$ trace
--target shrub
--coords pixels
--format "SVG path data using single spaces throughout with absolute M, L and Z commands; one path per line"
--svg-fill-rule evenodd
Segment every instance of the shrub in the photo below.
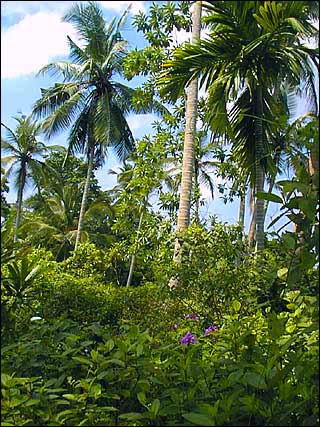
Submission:
M 84 326 L 72 321 L 41 321 L 35 325 L 14 344 L 2 347 L 3 386 L 2 415 L 3 424 L 60 425 L 139 425 L 246 425 L 273 426 L 318 425 L 318 336 L 316 298 L 302 296 L 299 292 L 292 292 L 286 296 L 290 302 L 292 312 L 275 313 L 270 311 L 265 315 L 259 310 L 248 316 L 241 316 L 241 303 L 235 300 L 218 330 L 212 330 L 208 337 L 194 316 L 189 316 L 181 329 L 173 330 L 167 338 L 152 336 L 147 331 L 134 326 L 122 326 L 121 333 L 113 334 L 105 327 L 94 324 Z M 181 340 L 187 328 L 196 340 Z

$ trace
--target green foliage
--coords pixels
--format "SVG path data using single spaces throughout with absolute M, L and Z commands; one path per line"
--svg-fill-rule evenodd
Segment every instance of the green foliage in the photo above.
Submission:
M 109 329 L 96 323 L 83 326 L 71 321 L 44 321 L 33 325 L 27 333 L 19 337 L 19 341 L 2 348 L 2 385 L 3 389 L 2 410 L 3 422 L 18 424 L 25 421 L 37 425 L 115 425 L 166 425 L 181 424 L 187 421 L 194 425 L 259 425 L 316 425 L 318 405 L 318 386 L 317 363 L 318 352 L 316 323 L 317 313 L 315 299 L 304 297 L 293 291 L 288 297 L 293 312 L 277 314 L 270 312 L 265 316 L 258 310 L 250 316 L 240 315 L 240 303 L 234 302 L 230 314 L 225 316 L 219 330 L 206 338 L 196 322 L 190 321 L 189 328 L 197 332 L 198 343 L 187 346 L 178 345 L 182 330 L 168 332 L 165 342 L 162 335 L 152 337 L 148 331 L 134 326 L 123 326 L 120 334 L 112 334 Z
M 199 115 L 203 123 L 207 117 L 216 132 L 239 136 L 237 148 L 229 154 L 214 141 L 207 144 L 205 130 L 198 132 L 195 150 L 195 178 L 192 196 L 195 207 L 195 223 L 184 232 L 173 234 L 179 187 L 185 108 L 185 98 L 159 121 L 153 123 L 155 134 L 135 142 L 135 151 L 117 175 L 117 186 L 110 192 L 102 192 L 92 174 L 89 182 L 88 205 L 84 217 L 82 237 L 91 239 L 72 250 L 81 197 L 79 190 L 87 175 L 87 166 L 70 153 L 77 150 L 86 156 L 94 145 L 93 170 L 101 166 L 109 146 L 114 147 L 121 158 L 134 145 L 125 117 L 128 112 L 165 112 L 165 108 L 153 101 L 157 91 L 154 82 L 164 61 L 170 58 L 175 30 L 190 30 L 189 1 L 151 5 L 149 16 L 139 13 L 132 21 L 150 45 L 129 54 L 119 31 L 127 14 L 105 26 L 101 10 L 94 2 L 75 5 L 64 18 L 79 30 L 83 44 L 79 47 L 69 38 L 73 63 L 48 64 L 42 71 L 61 75 L 65 81 L 43 91 L 35 110 L 46 118 L 44 127 L 49 135 L 68 127 L 78 114 L 70 133 L 70 150 L 67 162 L 63 152 L 55 153 L 46 158 L 47 174 L 37 175 L 38 193 L 27 201 L 19 242 L 14 242 L 14 208 L 2 224 L 1 258 L 2 262 L 2 425 L 133 426 L 186 425 L 319 426 L 318 270 L 319 248 L 318 126 L 315 120 L 284 130 L 277 128 L 285 123 L 282 108 L 275 108 L 274 81 L 287 75 L 285 65 L 289 54 L 293 69 L 292 84 L 310 76 L 308 64 L 302 77 L 297 71 L 309 53 L 315 61 L 315 50 L 302 47 L 300 36 L 314 33 L 309 20 L 309 7 L 303 2 L 266 2 L 259 8 L 256 2 L 204 2 L 210 14 L 204 18 L 216 37 L 177 50 L 170 64 L 176 67 L 169 80 L 170 98 L 185 91 L 184 83 L 192 74 L 204 72 L 211 82 L 208 99 L 211 110 L 203 100 Z M 205 227 L 196 217 L 201 198 L 200 183 L 206 183 L 213 194 L 213 184 L 208 173 L 213 166 L 224 181 L 233 180 L 226 197 L 227 182 L 217 187 L 225 200 L 244 194 L 248 177 L 240 167 L 245 151 L 248 159 L 257 153 L 246 145 L 254 136 L 256 83 L 265 83 L 264 99 L 266 142 L 278 145 L 268 158 L 272 164 L 289 133 L 294 144 L 284 144 L 287 157 L 296 171 L 292 181 L 279 181 L 281 196 L 260 192 L 259 197 L 277 203 L 289 220 L 297 225 L 298 233 L 273 234 L 262 254 L 253 257 L 248 251 L 240 227 L 217 222 L 214 217 Z M 110 80 L 112 73 L 124 74 L 129 80 L 138 74 L 151 77 L 140 89 L 132 89 Z M 160 199 L 159 208 L 169 216 L 169 221 L 149 207 L 154 194 Z M 181 264 L 172 261 L 175 238 L 181 242 Z M 125 286 L 132 258 L 136 263 L 131 286 Z M 225 107 L 232 97 L 234 101 L 228 120 L 224 119 Z M 284 50 L 289 42 L 301 49 L 291 54 Z M 171 290 L 167 282 L 178 276 L 178 286 Z M 251 90 L 242 90 L 245 78 Z M 2 180 L 1 195 L 6 189 L 6 181 Z

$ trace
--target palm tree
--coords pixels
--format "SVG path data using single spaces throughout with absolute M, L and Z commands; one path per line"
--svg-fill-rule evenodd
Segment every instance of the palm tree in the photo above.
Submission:
M 215 152 L 216 146 L 213 142 L 205 142 L 206 135 L 206 131 L 197 131 L 195 141 L 194 171 L 194 179 L 193 188 L 195 208 L 194 209 L 194 220 L 197 224 L 199 221 L 199 208 L 201 195 L 201 191 L 200 186 L 201 184 L 209 190 L 212 198 L 214 198 L 214 183 L 212 178 L 209 174 L 212 172 L 212 168 L 219 166 L 220 162 L 216 161 L 210 159 Z
M 190 81 L 186 103 L 186 117 L 185 132 L 183 154 L 183 159 L 180 196 L 179 209 L 177 221 L 177 230 L 181 231 L 188 227 L 190 220 L 191 197 L 192 181 L 194 170 L 194 165 L 195 161 L 194 150 L 196 127 L 198 95 L 198 78 L 196 77 Z M 192 15 L 192 42 L 195 42 L 200 39 L 201 27 L 201 1 L 194 2 L 194 9 Z M 175 251 L 175 259 L 178 260 L 178 253 L 180 246 L 178 240 L 176 240 Z
M 2 123 L 1 124 L 6 130 L 6 139 L 1 139 L 1 147 L 4 152 L 11 153 L 7 156 L 2 158 L 2 163 L 10 166 L 6 173 L 6 177 L 10 176 L 13 171 L 15 175 L 15 184 L 18 188 L 16 206 L 16 215 L 14 240 L 16 243 L 18 236 L 18 230 L 20 223 L 24 189 L 29 179 L 37 182 L 43 173 L 44 169 L 44 163 L 34 157 L 41 156 L 51 149 L 57 149 L 59 146 L 54 146 L 48 147 L 42 142 L 37 139 L 42 131 L 42 125 L 32 120 L 31 116 L 22 116 L 13 118 L 18 122 L 15 131 Z
M 64 20 L 73 24 L 78 32 L 83 47 L 78 45 L 68 36 L 71 62 L 58 62 L 49 64 L 40 70 L 40 74 L 49 73 L 54 76 L 59 74 L 63 79 L 63 83 L 57 83 L 49 89 L 42 89 L 42 98 L 35 103 L 34 112 L 37 116 L 47 117 L 44 123 L 44 128 L 49 138 L 59 131 L 68 129 L 72 125 L 68 141 L 70 153 L 78 152 L 86 155 L 88 166 L 77 230 L 75 250 L 80 240 L 83 220 L 87 202 L 89 183 L 92 171 L 103 164 L 109 148 L 113 148 L 120 159 L 124 159 L 128 153 L 134 149 L 134 139 L 126 119 L 126 115 L 131 112 L 144 113 L 153 111 L 157 113 L 167 111 L 159 103 L 151 101 L 145 103 L 136 97 L 137 91 L 123 84 L 112 80 L 117 73 L 121 77 L 123 70 L 122 62 L 126 54 L 126 42 L 122 37 L 120 31 L 128 13 L 128 9 L 117 22 L 115 17 L 107 27 L 101 10 L 94 1 L 87 4 L 75 4 L 65 16 Z
M 286 81 L 291 88 L 298 88 L 304 81 L 309 93 L 314 91 L 314 67 L 317 67 L 318 57 L 317 50 L 304 45 L 302 39 L 313 36 L 316 32 L 310 18 L 309 2 L 299 2 L 225 1 L 205 3 L 211 14 L 205 18 L 211 28 L 211 35 L 206 39 L 194 44 L 188 44 L 176 50 L 172 59 L 165 64 L 165 69 L 159 81 L 162 94 L 167 94 L 170 100 L 174 101 L 182 94 L 185 86 L 196 77 L 200 77 L 200 85 L 208 89 L 207 112 L 206 119 L 215 133 L 227 133 L 232 141 L 240 163 L 248 170 L 255 193 L 263 191 L 265 173 L 269 170 L 271 146 L 268 142 L 272 130 L 273 114 L 277 105 L 277 99 L 273 96 L 273 92 L 280 82 Z M 262 250 L 264 246 L 264 203 L 262 199 L 257 199 L 256 250 Z M 230 111 L 228 104 L 231 100 L 233 104 Z
M 41 205 L 37 209 L 34 214 L 29 215 L 24 224 L 21 225 L 21 231 L 28 234 L 31 241 L 39 243 L 53 251 L 59 261 L 66 258 L 70 253 L 74 246 L 74 242 L 76 238 L 77 228 L 78 206 L 79 194 L 81 190 L 81 185 L 73 184 L 66 186 L 61 182 L 52 187 L 50 191 L 50 195 L 43 198 Z M 109 204 L 103 201 L 95 200 L 86 211 L 84 215 L 84 220 L 94 218 L 97 211 L 104 212 L 113 215 L 112 209 Z M 81 235 L 81 242 L 91 240 L 94 236 L 85 228 Z M 35 202 L 31 200 L 31 206 Z M 99 236 L 100 238 L 106 236 Z

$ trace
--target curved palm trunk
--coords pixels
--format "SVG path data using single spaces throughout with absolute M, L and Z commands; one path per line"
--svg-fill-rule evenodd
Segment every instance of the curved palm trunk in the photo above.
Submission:
M 130 286 L 131 284 L 134 270 L 136 258 L 136 255 L 138 247 L 138 242 L 140 234 L 143 217 L 144 211 L 144 209 L 142 209 L 140 215 L 139 222 L 136 239 L 135 247 L 134 252 L 131 258 L 131 262 L 128 276 L 126 286 Z
M 81 237 L 81 233 L 83 224 L 83 220 L 86 208 L 87 201 L 89 190 L 90 180 L 92 172 L 93 167 L 94 153 L 94 144 L 90 149 L 88 161 L 88 167 L 86 180 L 83 194 L 80 212 L 79 217 L 77 232 L 75 245 L 75 249 L 74 249 L 76 252 Z
M 191 192 L 194 167 L 194 148 L 197 114 L 198 92 L 198 78 L 194 78 L 189 85 L 186 104 L 186 119 L 183 156 L 182 174 L 179 207 L 177 222 L 177 230 L 181 231 L 189 227 L 190 219 Z M 194 5 L 194 8 L 192 16 L 192 42 L 200 38 L 201 24 L 201 1 L 197 1 Z M 180 259 L 179 253 L 180 251 L 180 244 L 178 240 L 176 240 L 175 245 L 174 260 L 179 263 Z
M 17 197 L 16 208 L 17 209 L 16 216 L 15 226 L 14 241 L 15 243 L 18 239 L 18 230 L 21 220 L 21 212 L 22 208 L 23 192 L 24 188 L 26 179 L 26 165 L 22 163 L 22 168 L 21 173 L 20 180 Z
M 257 117 L 255 125 L 256 147 L 256 179 L 255 192 L 263 192 L 264 184 L 264 170 L 261 161 L 263 157 L 263 151 L 262 128 L 263 103 L 262 94 L 262 88 L 259 86 L 257 89 Z M 264 248 L 264 200 L 256 197 L 256 252 L 262 251 Z

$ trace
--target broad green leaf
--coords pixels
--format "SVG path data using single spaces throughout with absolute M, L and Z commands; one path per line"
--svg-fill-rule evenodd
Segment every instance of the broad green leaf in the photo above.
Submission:
M 257 194 L 256 194 L 258 198 L 270 201 L 276 203 L 283 203 L 282 198 L 272 193 L 262 192 L 257 192 Z
M 3 373 L 1 373 L 1 382 L 2 386 L 6 388 L 10 388 L 15 382 L 10 375 Z
M 132 412 L 130 413 L 121 414 L 119 417 L 121 419 L 126 419 L 132 421 L 133 421 L 145 418 L 145 414 Z
M 79 395 L 71 394 L 64 394 L 62 395 L 65 399 L 73 401 L 79 401 L 79 397 L 82 397 L 78 394 Z
M 147 399 L 146 401 L 146 396 L 144 392 L 138 392 L 137 395 L 137 397 L 139 401 L 142 405 L 146 405 Z
M 277 271 L 277 274 L 278 278 L 283 279 L 285 279 L 287 275 L 288 271 L 288 268 L 286 267 L 284 268 L 282 268 Z
M 216 426 L 214 418 L 210 417 L 210 416 L 198 413 L 191 412 L 189 413 L 183 413 L 182 416 L 188 421 L 196 425 L 203 426 Z
M 156 416 L 159 410 L 160 406 L 160 401 L 159 399 L 155 399 L 152 403 L 150 408 L 150 412 L 151 412 Z
M 108 352 L 109 352 L 113 349 L 115 344 L 113 340 L 111 339 L 109 339 L 104 345 L 104 349 Z
M 39 404 L 40 400 L 41 399 L 31 399 L 25 403 L 25 406 L 31 406 Z
M 241 303 L 239 301 L 235 300 L 232 302 L 232 306 L 235 312 L 238 312 L 239 311 L 241 307 Z
M 137 347 L 137 355 L 138 357 L 142 355 L 143 351 L 143 346 L 142 344 L 138 344 Z
M 260 374 L 255 372 L 247 372 L 244 376 L 243 378 L 245 383 L 246 383 L 256 388 L 263 389 L 267 388 L 264 377 Z
M 87 358 L 77 356 L 73 356 L 75 357 L 72 357 L 72 359 L 82 364 L 88 365 L 92 366 L 92 361 L 87 359 Z

